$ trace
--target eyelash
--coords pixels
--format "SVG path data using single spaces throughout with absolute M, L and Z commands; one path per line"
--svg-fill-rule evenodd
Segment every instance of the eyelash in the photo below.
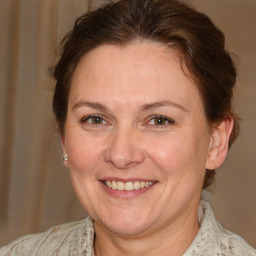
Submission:
M 152 115 L 149 120 L 146 124 L 145 126 L 152 126 L 159 127 L 168 125 L 172 125 L 176 123 L 175 122 L 174 120 L 162 115 Z M 106 121 L 104 116 L 99 114 L 94 114 L 92 115 L 86 116 L 82 118 L 81 117 L 80 123 L 84 124 L 85 123 L 89 120 L 93 118 L 99 118 L 101 122 L 105 122 L 107 124 L 109 123 Z M 155 119 L 160 119 L 167 123 L 162 124 L 158 124 L 154 123 L 155 124 L 151 124 L 149 123 Z M 104 125 L 106 124 L 98 123 L 94 123 L 90 122 L 89 125 Z
M 147 125 L 150 125 L 149 122 L 153 121 L 155 119 L 161 119 L 165 122 L 167 122 L 167 125 L 166 123 L 162 125 L 160 124 L 158 124 L 158 125 L 154 123 L 155 124 L 151 124 L 154 126 L 159 126 L 159 127 L 163 126 L 176 124 L 175 123 L 175 121 L 174 120 L 162 115 L 153 115 L 155 116 L 151 116 L 150 119 Z
M 81 117 L 80 123 L 82 123 L 82 124 L 87 122 L 89 120 L 93 118 L 97 118 L 104 122 L 107 122 L 104 117 L 105 116 L 103 116 L 99 114 L 94 114 L 92 115 L 86 116 L 82 118 Z M 100 125 L 98 124 L 88 123 L 91 125 Z

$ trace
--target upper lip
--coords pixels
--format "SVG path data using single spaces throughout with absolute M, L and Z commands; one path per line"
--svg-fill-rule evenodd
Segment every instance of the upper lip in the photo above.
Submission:
M 143 182 L 156 182 L 156 180 L 145 178 L 138 178 L 134 177 L 128 178 L 110 177 L 106 177 L 98 179 L 101 181 L 120 181 L 125 183 L 128 182 L 133 182 L 137 181 L 141 182 L 145 181 Z

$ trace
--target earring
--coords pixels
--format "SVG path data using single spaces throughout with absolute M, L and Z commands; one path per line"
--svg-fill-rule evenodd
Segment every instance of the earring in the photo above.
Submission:
M 65 161 L 69 160 L 68 159 L 68 155 L 66 154 L 64 154 L 63 159 Z

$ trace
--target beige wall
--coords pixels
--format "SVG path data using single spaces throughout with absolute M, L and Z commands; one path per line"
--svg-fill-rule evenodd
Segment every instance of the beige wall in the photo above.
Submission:
M 0 245 L 5 243 L 24 234 L 45 230 L 51 226 L 84 217 L 85 212 L 79 204 L 72 190 L 67 169 L 62 166 L 62 156 L 59 137 L 54 131 L 53 118 L 51 112 L 52 81 L 47 76 L 47 69 L 54 60 L 56 45 L 65 32 L 70 29 L 75 17 L 85 11 L 97 5 L 97 1 L 81 0 L 0 0 L 0 157 Z M 238 56 L 236 60 L 239 70 L 238 88 L 236 97 L 237 109 L 243 118 L 242 131 L 240 138 L 232 149 L 227 160 L 218 173 L 216 188 L 213 195 L 203 194 L 211 203 L 220 222 L 229 229 L 240 234 L 251 244 L 256 248 L 256 188 L 255 184 L 256 176 L 256 69 L 255 65 L 256 55 L 256 0 L 192 0 L 187 1 L 211 16 L 216 23 L 226 34 L 228 48 Z
M 208 14 L 222 30 L 226 34 L 227 48 L 238 56 L 234 58 L 237 64 L 239 76 L 238 77 L 236 97 L 237 109 L 242 118 L 241 131 L 240 137 L 231 150 L 227 159 L 223 166 L 217 171 L 218 175 L 216 183 L 216 188 L 213 195 L 209 197 L 217 218 L 224 226 L 234 232 L 238 233 L 245 238 L 256 248 L 256 147 L 256 14 L 256 1 L 252 0 L 214 0 L 209 1 L 201 0 L 193 0 L 190 2 L 200 10 Z

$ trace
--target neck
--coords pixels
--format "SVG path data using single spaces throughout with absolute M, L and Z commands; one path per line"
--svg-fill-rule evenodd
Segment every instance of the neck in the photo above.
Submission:
M 192 215 L 191 213 L 187 216 L 183 216 L 180 220 L 170 225 L 167 225 L 163 228 L 149 232 L 144 232 L 143 234 L 130 237 L 114 234 L 95 221 L 95 228 L 96 236 L 94 244 L 95 256 L 119 256 L 146 255 L 150 256 L 157 255 L 166 255 L 179 256 L 183 255 L 194 239 L 199 229 L 197 213 L 197 209 L 190 209 L 194 211 Z

